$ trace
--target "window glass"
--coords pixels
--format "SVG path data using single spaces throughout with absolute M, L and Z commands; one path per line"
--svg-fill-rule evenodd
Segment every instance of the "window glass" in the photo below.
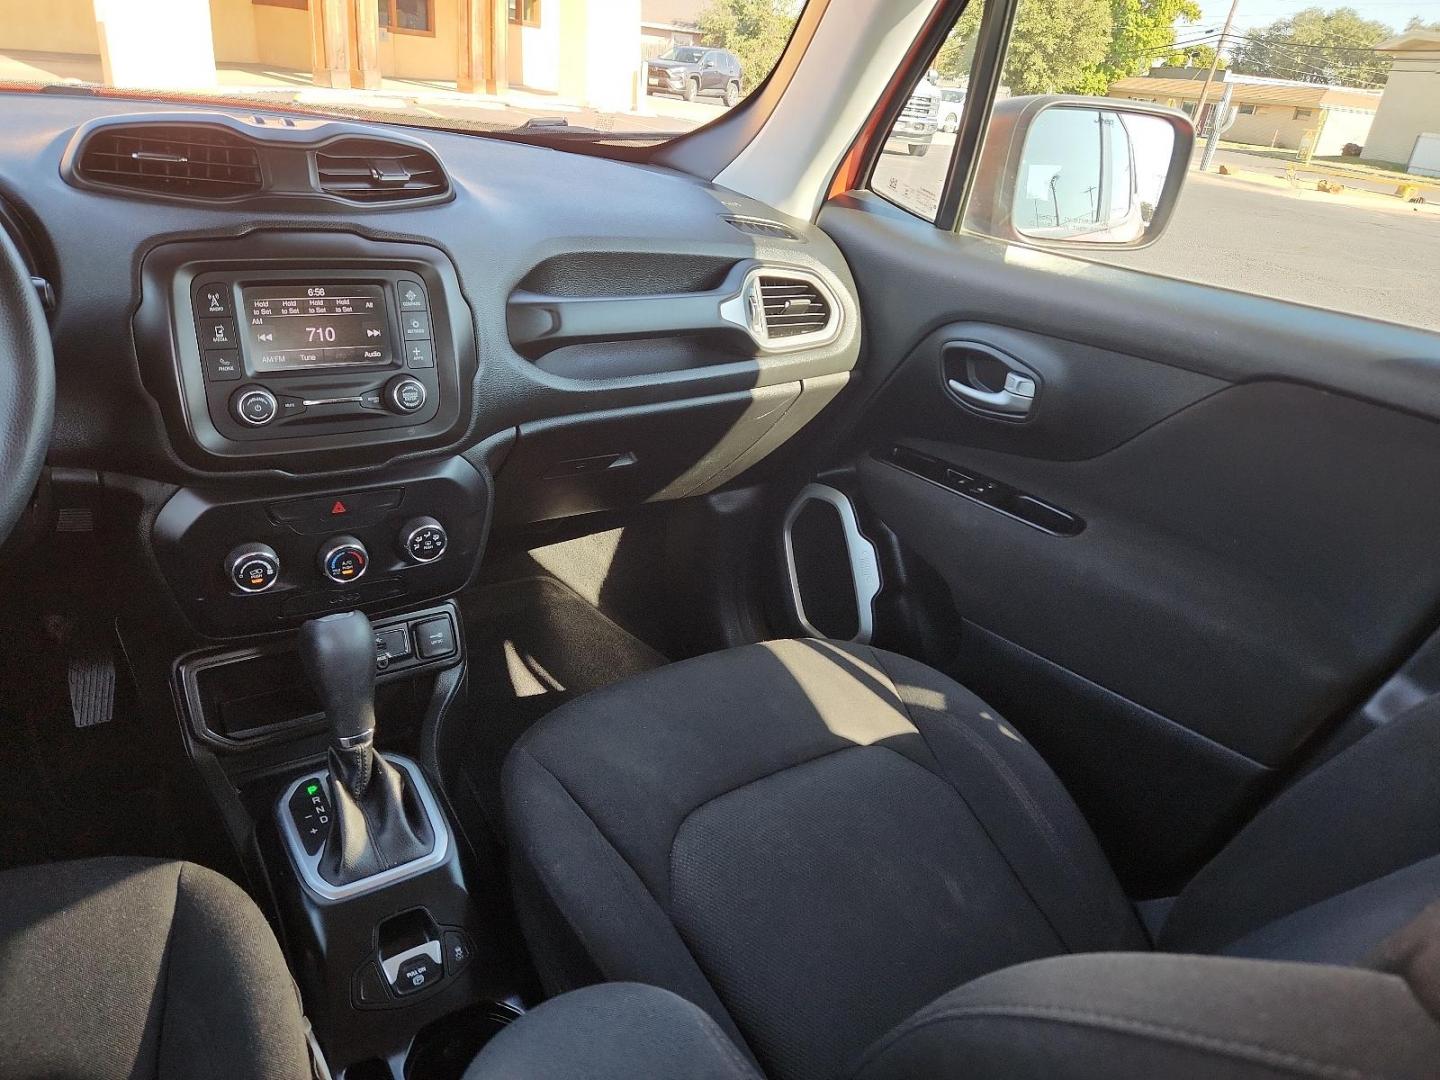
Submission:
M 526 138 L 559 143 L 654 145 L 702 127 L 742 102 L 774 70 L 804 9 L 804 0 L 513 0 L 504 3 L 449 0 L 175 0 L 175 4 L 210 16 L 175 20 L 157 34 L 150 0 L 0 0 L 0 83 L 13 88 L 57 87 L 67 94 L 103 87 L 107 97 L 190 102 L 239 113 L 271 110 L 482 132 L 526 129 Z
M 1440 168 L 1424 160 L 1425 131 L 1435 131 L 1440 25 L 1405 28 L 1377 16 L 1356 28 L 1354 16 L 1315 7 L 1266 27 L 1236 28 L 1222 39 L 1211 8 L 1189 0 L 1020 0 L 1001 72 L 1001 96 L 1012 110 L 1034 95 L 1073 94 L 1083 99 L 1072 109 L 1050 109 L 1035 117 L 1013 178 L 1014 200 L 1003 214 L 994 205 L 1011 193 L 983 176 L 993 156 L 982 153 L 963 227 L 1038 245 L 1065 239 L 1067 255 L 1150 273 L 1440 331 L 1434 282 L 1440 281 Z M 874 175 L 875 190 L 917 213 L 934 216 L 945 166 L 944 132 L 932 136 L 932 154 L 916 162 L 887 153 Z M 1157 240 L 1143 244 L 1170 166 L 1173 132 L 1165 120 L 1124 113 L 1125 101 L 1182 110 L 1199 129 L 1180 193 Z M 968 54 L 968 10 L 945 47 Z M 1328 32 L 1344 24 L 1354 33 L 1332 49 Z M 1273 49 L 1277 41 L 1291 42 L 1283 63 Z M 1066 111 L 1085 114 L 1086 122 L 1062 122 Z M 1013 131 L 992 116 L 992 131 Z
M 975 35 L 978 31 L 982 2 L 975 0 L 966 9 L 937 54 L 930 69 L 911 92 L 891 130 L 871 176 L 870 189 L 907 210 L 933 222 L 955 145 L 955 135 L 965 103 Z

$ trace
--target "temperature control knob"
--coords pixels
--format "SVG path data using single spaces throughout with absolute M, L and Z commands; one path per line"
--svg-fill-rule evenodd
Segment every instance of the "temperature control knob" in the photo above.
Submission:
M 320 554 L 320 571 L 329 580 L 341 584 L 354 582 L 364 575 L 368 567 L 369 558 L 367 550 L 359 540 L 351 536 L 336 536 L 322 546 Z
M 263 386 L 252 385 L 240 388 L 230 398 L 230 410 L 236 420 L 248 426 L 261 427 L 274 420 L 279 410 L 278 401 L 274 394 Z
M 259 543 L 247 543 L 237 547 L 228 554 L 224 562 L 225 572 L 235 587 L 243 593 L 261 593 L 272 587 L 278 579 L 280 564 L 276 552 L 269 546 Z
M 391 379 L 385 386 L 383 394 L 386 407 L 395 413 L 406 414 L 413 413 L 423 408 L 427 399 L 427 393 L 424 384 L 412 376 L 402 375 Z
M 449 539 L 444 528 L 434 517 L 423 516 L 408 520 L 401 528 L 399 536 L 401 555 L 414 563 L 427 563 L 437 561 L 444 553 Z

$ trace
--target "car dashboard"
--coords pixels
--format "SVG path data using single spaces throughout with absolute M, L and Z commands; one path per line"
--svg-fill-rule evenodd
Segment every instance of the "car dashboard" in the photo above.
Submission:
M 836 248 L 819 230 L 744 196 L 672 170 L 507 140 L 393 126 L 78 96 L 11 95 L 0 154 L 0 188 L 7 224 L 47 294 L 58 382 L 49 476 L 58 505 L 90 482 L 128 490 L 136 502 L 137 551 L 152 562 L 191 630 L 208 640 L 281 633 L 326 610 L 396 611 L 446 598 L 472 580 L 491 528 L 506 529 L 714 491 L 792 437 L 843 388 L 858 357 L 860 325 L 853 283 Z

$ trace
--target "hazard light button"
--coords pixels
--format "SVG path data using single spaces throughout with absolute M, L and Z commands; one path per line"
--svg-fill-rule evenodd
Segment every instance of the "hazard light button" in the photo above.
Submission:
M 385 512 L 399 506 L 403 496 L 403 488 L 386 488 L 302 498 L 269 505 L 266 510 L 275 523 L 299 527 L 303 532 L 308 527 L 323 529 L 369 523 L 383 517 Z

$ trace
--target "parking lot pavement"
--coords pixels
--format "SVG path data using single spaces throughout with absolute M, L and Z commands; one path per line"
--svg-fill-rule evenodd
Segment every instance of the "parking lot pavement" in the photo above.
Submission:
M 1292 189 L 1269 174 L 1252 183 L 1241 177 L 1190 173 L 1166 233 L 1150 248 L 1126 252 L 1095 252 L 1092 258 L 1114 265 L 1440 331 L 1440 308 L 1435 283 L 1440 280 L 1440 206 L 1415 206 L 1373 194 L 1326 195 L 1304 187 Z M 933 209 L 941 188 L 950 150 L 937 144 L 924 159 L 887 152 L 876 170 L 877 188 L 899 201 L 919 202 Z

